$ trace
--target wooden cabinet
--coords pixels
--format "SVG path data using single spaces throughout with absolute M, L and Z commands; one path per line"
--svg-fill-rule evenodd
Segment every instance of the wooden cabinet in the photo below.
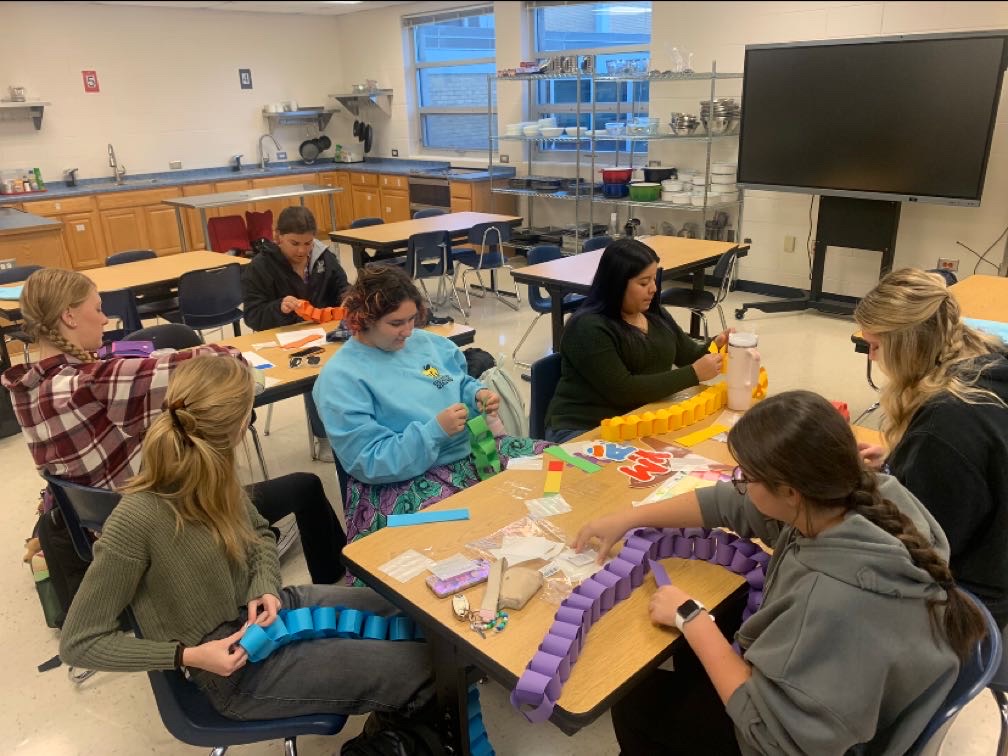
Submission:
M 352 172 L 348 172 L 350 176 L 351 186 L 364 186 L 377 188 L 379 185 L 377 174 L 362 173 Z
M 381 203 L 381 216 L 386 223 L 409 220 L 410 218 L 409 198 L 407 192 L 383 188 L 380 193 Z
M 329 195 L 320 196 L 324 209 L 321 218 L 317 218 L 319 225 L 319 234 L 323 239 L 329 231 L 347 228 L 353 217 L 353 204 L 350 179 L 350 174 L 345 171 L 340 172 L 328 172 L 319 174 L 319 186 L 338 187 L 344 191 L 333 194 L 336 206 L 336 227 L 332 227 L 329 211 Z
M 182 195 L 179 187 L 162 189 L 121 192 L 98 195 L 96 200 L 106 245 L 106 254 L 136 249 L 153 249 L 158 255 L 177 254 L 182 248 L 173 208 L 163 204 L 162 200 Z
M 87 212 L 71 213 L 61 216 L 63 224 L 63 240 L 69 256 L 71 266 L 78 270 L 102 266 L 106 256 L 104 252 L 105 247 L 102 235 L 101 223 L 97 211 L 93 210 Z
M 182 251 L 175 209 L 170 206 L 161 204 L 152 206 L 145 206 L 141 208 L 148 246 L 156 251 L 158 255 L 176 254 Z
M 401 175 L 390 175 L 384 174 L 379 177 L 379 185 L 382 190 L 388 190 L 408 192 L 408 180 L 407 176 Z
M 381 200 L 379 190 L 373 187 L 353 185 L 351 192 L 352 196 L 353 220 L 365 217 L 383 217 Z M 355 175 L 351 174 L 351 183 Z
M 70 268 L 70 263 L 64 245 L 60 225 L 47 228 L 17 230 L 0 233 L 0 259 L 14 259 L 17 266 L 32 265 L 47 267 Z
M 467 182 L 452 181 L 450 185 L 450 200 L 452 212 L 462 212 L 466 211 L 517 215 L 516 197 L 507 195 L 491 195 L 490 190 L 490 185 L 489 181 Z
M 140 207 L 127 207 L 100 211 L 100 215 L 106 249 L 111 254 L 116 252 L 147 248 L 146 237 L 143 231 L 143 214 Z

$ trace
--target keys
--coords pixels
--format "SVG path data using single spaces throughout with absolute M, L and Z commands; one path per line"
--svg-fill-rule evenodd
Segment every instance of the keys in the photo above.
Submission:
M 486 637 L 484 627 L 484 625 L 478 618 L 470 622 L 470 628 L 479 634 L 481 638 L 485 639 Z

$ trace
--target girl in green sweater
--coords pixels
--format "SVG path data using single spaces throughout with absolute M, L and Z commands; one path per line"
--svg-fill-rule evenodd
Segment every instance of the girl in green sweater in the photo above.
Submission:
M 194 358 L 177 368 L 168 387 L 164 409 L 148 429 L 143 445 L 141 473 L 129 481 L 125 495 L 107 520 L 94 549 L 94 557 L 67 616 L 60 644 L 60 656 L 68 663 L 95 670 L 134 671 L 180 668 L 200 687 L 220 714 L 237 719 L 268 719 L 320 713 L 358 714 L 371 711 L 417 714 L 434 696 L 427 644 L 334 638 L 289 644 L 255 665 L 238 644 L 248 624 L 270 625 L 281 607 L 342 606 L 391 617 L 398 611 L 372 591 L 325 585 L 282 587 L 275 538 L 239 483 L 234 454 L 250 419 L 254 383 L 251 370 L 242 362 L 203 356 Z M 119 630 L 118 617 L 130 606 L 144 637 L 134 637 Z

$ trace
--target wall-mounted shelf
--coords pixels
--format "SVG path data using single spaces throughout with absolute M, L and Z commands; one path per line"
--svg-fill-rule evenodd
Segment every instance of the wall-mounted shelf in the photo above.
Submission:
M 36 130 L 40 130 L 44 111 L 44 107 L 52 103 L 39 101 L 2 101 L 0 104 L 0 112 L 10 111 L 14 112 L 19 111 L 25 111 L 27 115 L 33 122 Z M 13 119 L 3 119 L 6 120 L 15 120 Z
M 334 113 L 339 111 L 334 108 L 318 108 L 304 108 L 294 111 L 287 111 L 278 113 L 263 111 L 262 116 L 268 120 L 270 132 L 277 126 L 315 124 L 320 132 L 325 129 Z
M 351 114 L 359 115 L 361 105 L 369 103 L 377 107 L 388 116 L 391 116 L 391 102 L 393 93 L 393 89 L 380 89 L 369 92 L 342 94 L 332 94 L 328 96 L 340 102 Z

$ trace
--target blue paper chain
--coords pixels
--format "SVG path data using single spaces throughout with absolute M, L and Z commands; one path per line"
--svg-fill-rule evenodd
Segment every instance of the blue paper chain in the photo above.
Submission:
M 495 752 L 489 741 L 482 718 L 481 708 L 478 689 L 476 685 L 472 685 L 469 689 L 467 699 L 468 731 L 470 746 L 470 753 L 474 756 L 495 756 Z

